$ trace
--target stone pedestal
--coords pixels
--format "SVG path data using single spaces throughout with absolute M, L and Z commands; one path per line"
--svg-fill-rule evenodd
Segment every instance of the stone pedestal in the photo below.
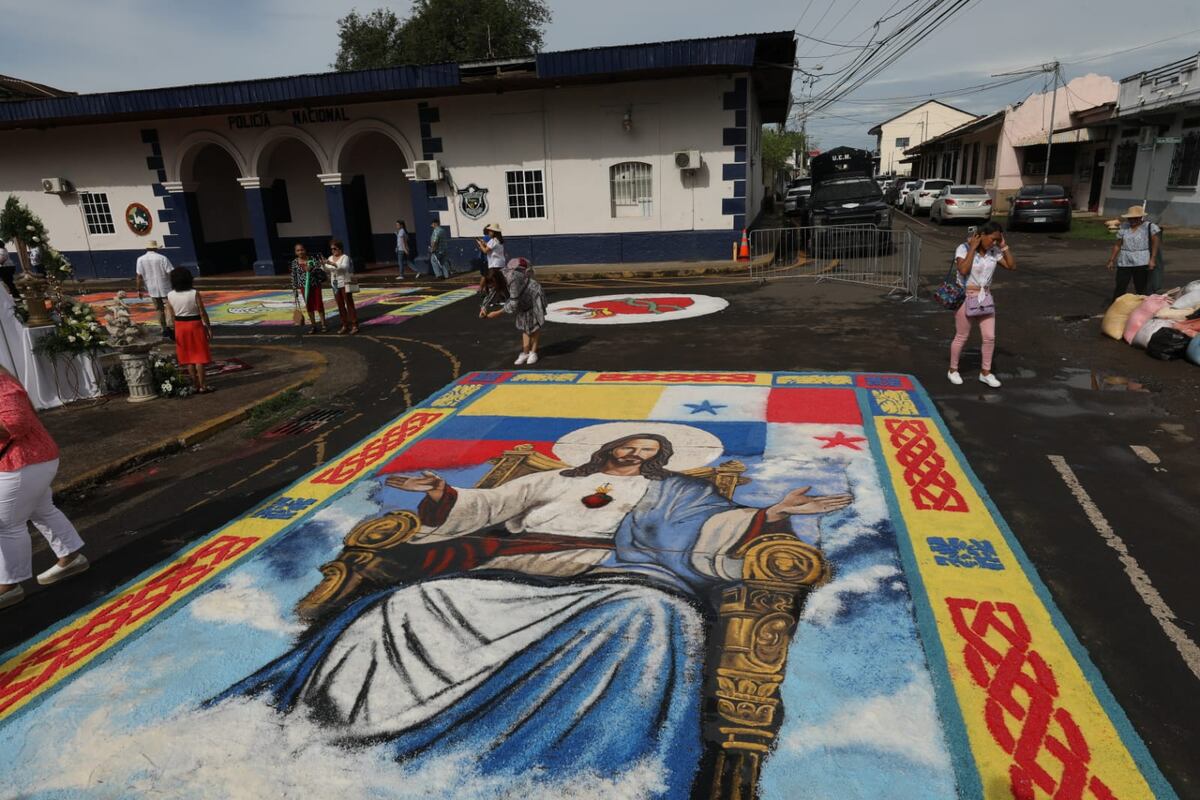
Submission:
M 149 347 L 139 347 L 135 349 L 126 349 L 119 352 L 118 357 L 122 367 L 129 393 L 128 402 L 135 403 L 145 402 L 156 399 L 158 395 L 153 382 L 153 374 L 148 355 Z

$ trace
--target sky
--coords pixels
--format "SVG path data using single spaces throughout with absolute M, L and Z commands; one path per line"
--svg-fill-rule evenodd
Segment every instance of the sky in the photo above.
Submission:
M 344 0 L 221 0 L 157 3 L 129 0 L 46 0 L 40 3 L 0 0 L 7 35 L 0 51 L 0 72 L 79 92 L 109 91 L 328 71 L 337 49 L 337 19 L 357 4 Z M 1117 79 L 1200 52 L 1200 3 L 1195 0 L 1152 0 L 1140 6 L 1115 0 L 977 0 L 853 94 L 808 122 L 815 144 L 824 149 L 842 145 L 874 147 L 868 128 L 922 101 L 918 96 L 943 97 L 952 105 L 974 113 L 988 113 L 1043 89 L 1043 75 L 981 93 L 945 95 L 949 91 L 996 80 L 989 76 L 1055 60 L 1063 61 L 1065 79 L 1093 72 Z M 548 0 L 554 17 L 546 32 L 545 49 L 556 50 L 649 41 L 795 29 L 800 34 L 838 43 L 864 42 L 876 20 L 904 6 L 906 0 L 718 0 L 605 0 Z M 853 55 L 828 56 L 840 48 L 799 39 L 798 63 L 811 71 L 834 72 Z M 367 0 L 358 9 L 386 6 L 405 16 L 410 3 Z M 1161 43 L 1124 53 L 1117 52 L 1153 42 Z

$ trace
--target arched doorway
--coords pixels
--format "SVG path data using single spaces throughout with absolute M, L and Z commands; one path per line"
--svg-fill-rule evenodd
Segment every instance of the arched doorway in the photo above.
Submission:
M 296 243 L 303 243 L 312 255 L 327 254 L 330 226 L 324 189 L 318 177 L 323 171 L 317 157 L 307 144 L 295 138 L 280 138 L 269 145 L 259 158 L 258 167 L 267 210 L 275 231 L 277 251 L 273 255 L 277 263 L 288 261 Z
M 395 261 L 395 220 L 400 219 L 407 221 L 409 232 L 414 230 L 410 184 L 403 171 L 408 165 L 401 149 L 388 135 L 376 130 L 366 130 L 353 136 L 340 151 L 336 167 L 343 177 L 343 191 L 345 195 L 350 254 L 359 262 L 377 263 Z
M 202 274 L 208 274 L 249 269 L 255 258 L 255 248 L 243 189 L 238 182 L 242 172 L 231 154 L 218 144 L 202 143 L 186 156 L 180 178 L 195 186 L 196 218 L 191 220 L 198 264 Z

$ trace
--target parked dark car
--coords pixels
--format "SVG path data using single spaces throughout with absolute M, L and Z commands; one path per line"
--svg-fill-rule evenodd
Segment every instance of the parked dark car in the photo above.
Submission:
M 1052 227 L 1064 231 L 1070 229 L 1072 220 L 1072 202 L 1063 186 L 1051 184 L 1023 186 L 1015 196 L 1010 198 L 1009 229 Z

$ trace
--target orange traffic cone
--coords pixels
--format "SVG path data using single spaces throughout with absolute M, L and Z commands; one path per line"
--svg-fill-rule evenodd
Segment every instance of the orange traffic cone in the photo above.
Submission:
M 747 231 L 746 229 L 742 229 L 740 246 L 738 252 L 738 260 L 742 261 L 746 261 L 750 260 L 749 244 Z

